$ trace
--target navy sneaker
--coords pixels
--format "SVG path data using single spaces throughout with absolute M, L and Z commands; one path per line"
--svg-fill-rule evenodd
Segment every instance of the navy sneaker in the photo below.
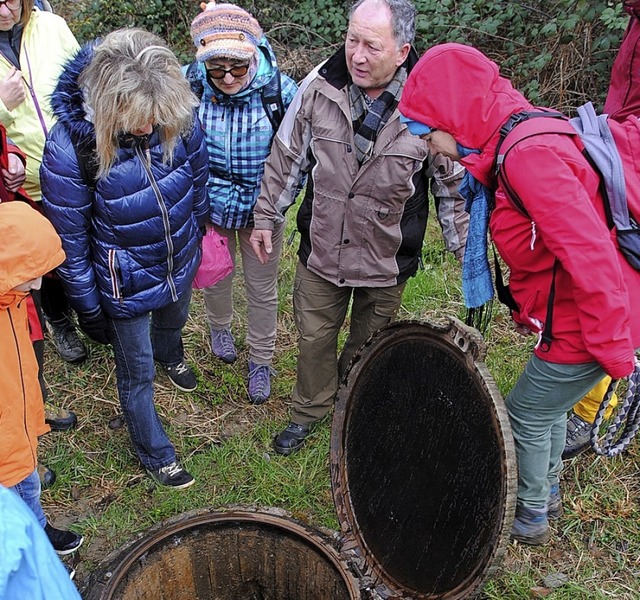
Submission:
M 188 366 L 184 360 L 183 360 L 173 365 L 163 365 L 165 371 L 168 377 L 175 387 L 182 391 L 189 392 L 194 391 L 197 387 L 197 378 L 191 367 Z
M 546 509 L 531 509 L 518 505 L 516 509 L 516 513 L 511 532 L 511 538 L 528 545 L 541 545 L 547 543 L 550 538 L 549 526 Z
M 170 464 L 157 469 L 147 469 L 147 471 L 155 481 L 161 485 L 173 488 L 174 489 L 184 489 L 189 487 L 195 483 L 194 477 L 188 472 L 176 461 L 175 461 Z
M 56 529 L 48 523 L 45 526 L 45 532 L 54 549 L 58 555 L 66 555 L 75 552 L 82 544 L 84 540 L 83 536 L 77 534 L 71 531 Z

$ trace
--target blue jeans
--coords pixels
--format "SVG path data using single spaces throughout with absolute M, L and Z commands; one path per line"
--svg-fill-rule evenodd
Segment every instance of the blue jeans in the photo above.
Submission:
M 47 521 L 40 502 L 41 488 L 40 480 L 37 468 L 30 475 L 20 482 L 12 487 L 8 488 L 19 496 L 27 505 L 31 509 L 40 525 L 44 528 Z
M 148 469 L 156 469 L 170 464 L 176 460 L 175 450 L 164 429 L 155 408 L 153 383 L 155 374 L 154 359 L 164 365 L 173 365 L 183 360 L 184 356 L 181 334 L 187 319 L 191 295 L 190 291 L 176 302 L 137 317 L 128 319 L 109 319 L 111 339 L 115 357 L 118 393 L 121 406 L 135 450 L 143 466 Z
M 518 467 L 518 484 L 517 503 L 527 508 L 540 509 L 546 508 L 551 485 L 558 482 L 562 466 L 561 455 L 565 445 L 566 429 L 566 413 L 597 383 L 604 377 L 604 370 L 596 363 L 573 364 L 560 364 L 547 362 L 534 355 L 527 364 L 522 374 L 505 400 L 515 444 Z

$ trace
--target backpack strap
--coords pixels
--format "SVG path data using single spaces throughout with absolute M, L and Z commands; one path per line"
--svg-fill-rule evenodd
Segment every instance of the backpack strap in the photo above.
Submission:
M 263 107 L 275 133 L 278 129 L 286 111 L 282 97 L 282 92 L 281 75 L 280 70 L 276 68 L 273 76 L 260 90 L 260 94 Z M 204 91 L 204 84 L 199 69 L 199 61 L 193 61 L 186 69 L 185 76 L 190 85 L 192 92 L 200 99 Z
M 622 162 L 618 149 L 607 121 L 606 115 L 597 115 L 592 103 L 589 102 L 577 108 L 578 117 L 571 119 L 570 123 L 578 133 L 585 147 L 586 155 L 593 168 L 601 177 L 608 223 L 610 229 L 614 226 L 619 230 L 626 230 L 630 228 L 629 210 L 627 204 L 626 187 Z
M 529 218 L 531 217 L 526 210 L 523 202 L 510 184 L 504 168 L 504 162 L 510 150 L 521 141 L 541 134 L 550 133 L 577 136 L 577 132 L 569 123 L 566 117 L 561 113 L 546 111 L 525 111 L 511 116 L 500 131 L 500 138 L 496 152 L 496 165 L 495 172 L 498 179 L 502 184 L 510 199 L 519 211 Z M 544 327 L 541 333 L 540 347 L 543 352 L 548 352 L 552 343 L 552 327 L 558 262 L 556 258 L 553 266 L 551 282 L 547 304 L 547 312 Z M 511 310 L 520 311 L 508 287 L 504 282 L 498 260 L 494 254 L 496 273 L 496 286 L 499 299 Z
M 185 73 L 185 77 L 190 84 L 191 90 L 198 99 L 200 99 L 204 91 L 204 84 L 200 76 L 198 67 L 199 65 L 198 61 L 192 61 L 188 66 Z
M 260 90 L 263 107 L 272 126 L 274 133 L 277 131 L 284 117 L 285 109 L 282 97 L 281 76 L 279 69 L 276 68 L 273 77 Z
M 72 135 L 71 140 L 76 156 L 82 180 L 89 189 L 92 194 L 96 191 L 98 164 L 96 160 L 95 152 L 96 148 L 94 139 L 85 140 L 81 142 L 77 140 Z
M 503 186 L 509 197 L 519 211 L 529 217 L 522 201 L 511 185 L 504 168 L 504 162 L 509 152 L 521 141 L 538 135 L 550 133 L 577 136 L 575 129 L 570 125 L 566 116 L 561 113 L 549 111 L 525 111 L 512 115 L 500 130 L 500 138 L 496 150 L 495 174 L 498 180 Z

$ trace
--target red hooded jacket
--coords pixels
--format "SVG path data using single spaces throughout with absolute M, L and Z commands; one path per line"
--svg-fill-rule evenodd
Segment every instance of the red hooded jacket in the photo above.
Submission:
M 15 154 L 20 157 L 23 162 L 26 162 L 26 156 L 17 146 L 8 143 L 6 135 L 6 129 L 0 122 L 0 169 L 8 170 L 8 160 L 9 154 Z M 32 298 L 28 296 L 27 301 L 27 307 L 29 322 L 30 336 L 32 341 L 42 340 L 44 337 L 42 328 L 35 304 Z M 2 177 L 0 177 L 0 202 L 6 202 L 16 200 L 25 201 L 41 213 L 40 206 L 30 198 L 22 187 L 15 192 L 9 191 L 6 187 Z
M 640 346 L 640 311 L 632 312 L 632 298 L 640 298 L 640 274 L 629 265 L 617 248 L 615 234 L 607 229 L 598 177 L 579 150 L 573 138 L 555 134 L 538 135 L 522 141 L 511 150 L 505 163 L 510 183 L 522 201 L 530 219 L 517 208 L 496 181 L 494 173 L 495 154 L 501 127 L 513 113 L 534 108 L 499 72 L 497 65 L 473 48 L 457 44 L 444 44 L 427 50 L 408 78 L 399 107 L 404 116 L 452 134 L 460 145 L 481 151 L 460 161 L 482 183 L 495 191 L 495 205 L 489 224 L 492 237 L 510 272 L 510 289 L 519 307 L 513 318 L 538 333 L 545 322 L 554 261 L 559 260 L 553 318 L 553 342 L 547 353 L 537 346 L 535 353 L 543 360 L 567 365 L 597 361 L 610 376 L 618 378 L 631 374 L 634 364 L 634 348 Z M 633 212 L 640 215 L 640 174 L 633 163 L 631 147 L 640 145 L 640 127 L 637 119 L 631 118 L 623 124 L 610 123 L 624 160 L 629 194 L 636 202 Z
M 631 15 L 630 20 L 612 67 L 610 83 L 604 107 L 604 112 L 617 121 L 622 121 L 630 115 L 640 115 L 640 1 L 625 1 L 625 10 Z

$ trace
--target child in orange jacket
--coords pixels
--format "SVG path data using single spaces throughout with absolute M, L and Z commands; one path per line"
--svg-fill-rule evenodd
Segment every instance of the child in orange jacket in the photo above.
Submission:
M 17 493 L 33 511 L 58 554 L 67 554 L 76 550 L 83 541 L 82 537 L 72 532 L 57 529 L 48 524 L 40 503 L 40 483 L 37 470 L 37 449 L 38 437 L 50 429 L 45 423 L 41 389 L 38 380 L 38 366 L 30 337 L 27 310 L 27 300 L 30 289 L 38 289 L 43 275 L 58 266 L 65 258 L 60 239 L 47 219 L 24 202 L 0 202 L 0 330 L 0 380 L 2 384 L 0 391 L 0 483 Z

